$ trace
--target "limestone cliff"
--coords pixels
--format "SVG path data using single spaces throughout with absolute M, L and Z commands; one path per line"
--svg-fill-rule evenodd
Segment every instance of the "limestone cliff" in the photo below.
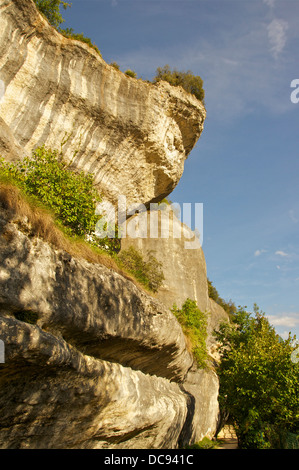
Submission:
M 176 319 L 163 304 L 138 288 L 130 281 L 105 267 L 74 258 L 64 251 L 55 249 L 40 239 L 26 235 L 30 230 L 22 218 L 13 216 L 2 208 L 0 212 L 0 336 L 5 344 L 5 364 L 0 365 L 0 402 L 2 411 L 0 419 L 0 448 L 174 448 L 214 434 L 218 418 L 218 378 L 213 370 L 198 370 L 187 348 L 183 333 Z M 26 322 L 25 314 L 34 319 L 33 324 Z
M 205 108 L 197 99 L 180 88 L 175 88 L 163 81 L 156 86 L 127 76 L 106 63 L 95 51 L 83 43 L 65 38 L 50 26 L 46 20 L 38 13 L 32 0 L 0 0 L 0 78 L 5 84 L 5 93 L 0 102 L 0 115 L 11 134 L 7 135 L 6 156 L 12 158 L 17 156 L 9 150 L 18 147 L 28 153 L 37 146 L 44 144 L 50 147 L 60 149 L 61 142 L 68 139 L 63 148 L 65 157 L 73 162 L 73 166 L 93 173 L 97 187 L 110 201 L 116 202 L 119 194 L 126 195 L 128 203 L 145 203 L 162 198 L 172 192 L 182 175 L 185 160 L 201 134 L 205 117 Z
M 148 240 L 141 248 L 154 250 L 164 265 L 165 284 L 157 296 L 150 295 L 113 270 L 74 256 L 33 235 L 26 219 L 9 212 L 3 205 L 0 209 L 0 338 L 5 344 L 5 363 L 0 365 L 0 402 L 3 412 L 0 418 L 0 448 L 175 448 L 215 434 L 218 416 L 218 379 L 213 369 L 199 370 L 190 354 L 181 327 L 169 310 L 173 303 L 181 304 L 187 297 L 195 299 L 202 310 L 216 313 L 210 323 L 210 333 L 221 314 L 208 298 L 205 261 L 202 249 L 183 251 L 181 242 L 172 239 Z M 73 167 L 93 173 L 98 190 L 114 204 L 120 194 L 126 196 L 128 204 L 161 200 L 172 191 L 182 175 L 185 160 L 201 134 L 205 117 L 205 108 L 195 97 L 164 82 L 155 85 L 128 77 L 107 64 L 96 52 L 83 43 L 64 38 L 38 13 L 32 0 L 0 0 L 0 76 L 5 92 L 0 101 L 0 154 L 9 160 L 19 159 L 41 144 L 58 149 L 64 140 L 63 152 Z M 34 325 L 24 321 L 27 315 L 35 317 Z
M 122 251 L 132 246 L 143 253 L 152 252 L 163 267 L 164 281 L 155 297 L 170 309 L 176 304 L 180 309 L 187 298 L 196 301 L 198 307 L 201 311 L 206 313 L 208 338 L 207 339 L 207 346 L 210 356 L 217 360 L 216 342 L 213 333 L 218 327 L 221 322 L 229 321 L 229 317 L 222 307 L 208 297 L 208 288 L 206 262 L 200 240 L 191 229 L 180 221 L 170 206 L 164 204 L 159 206 L 163 210 L 156 210 L 157 218 L 155 219 L 152 212 L 144 212 L 134 216 L 136 231 L 131 231 L 134 237 L 126 236 L 122 241 Z M 151 227 L 156 226 L 157 237 L 151 236 Z M 134 218 L 130 218 L 127 224 L 131 224 Z M 156 225 L 153 221 L 157 221 Z

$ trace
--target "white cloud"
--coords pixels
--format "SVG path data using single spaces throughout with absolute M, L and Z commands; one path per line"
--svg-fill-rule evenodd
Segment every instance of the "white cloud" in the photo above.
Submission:
M 283 251 L 278 250 L 278 251 L 275 252 L 275 254 L 280 256 L 285 257 L 289 255 Z
M 299 221 L 299 219 L 296 217 L 295 212 L 292 208 L 288 213 L 290 218 L 294 223 L 298 223 Z
M 255 257 L 257 257 L 261 255 L 261 254 L 266 252 L 266 250 L 262 249 L 260 250 L 256 250 L 254 254 Z
M 263 2 L 271 8 L 273 8 L 275 4 L 275 0 L 263 0 Z
M 267 317 L 269 321 L 274 327 L 277 326 L 281 326 L 293 328 L 299 325 L 299 313 L 292 313 L 290 314 L 282 314 L 278 316 L 274 315 L 267 315 Z
M 288 28 L 288 24 L 285 20 L 274 18 L 267 28 L 268 33 L 268 37 L 270 44 L 272 54 L 276 60 L 280 54 L 283 50 L 286 44 L 287 40 L 286 32 Z

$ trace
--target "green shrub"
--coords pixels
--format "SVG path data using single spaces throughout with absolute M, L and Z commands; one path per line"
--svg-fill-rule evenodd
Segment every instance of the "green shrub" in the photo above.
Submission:
M 217 369 L 220 382 L 219 402 L 222 409 L 227 410 L 234 423 L 240 447 L 249 449 L 262 448 L 270 448 L 283 445 L 279 441 L 279 436 L 299 433 L 299 397 L 298 393 L 299 385 L 299 366 L 290 359 L 295 348 L 291 336 L 286 340 L 282 340 L 271 325 L 262 311 L 254 304 L 255 317 L 243 308 L 239 308 L 232 318 L 232 323 L 222 324 L 216 334 L 216 338 L 220 344 L 220 353 L 221 361 Z
M 208 292 L 209 298 L 210 298 L 220 305 L 226 312 L 229 316 L 233 315 L 237 310 L 236 306 L 232 300 L 230 300 L 227 302 L 222 298 L 220 296 L 217 290 L 209 279 L 207 279 L 208 285 Z
M 115 68 L 115 69 L 120 70 L 120 66 L 116 63 L 118 62 L 112 62 L 109 64 Z
M 54 27 L 65 37 L 75 39 L 82 42 L 87 44 L 97 52 L 101 57 L 101 54 L 97 46 L 92 42 L 90 38 L 86 37 L 81 33 L 75 33 L 73 28 L 69 28 L 63 29 L 59 27 L 65 21 L 61 15 L 60 10 L 61 5 L 65 9 L 72 6 L 71 4 L 62 0 L 34 0 L 35 3 L 38 9 L 48 20 L 50 24 Z
M 197 362 L 198 366 L 202 368 L 206 367 L 207 353 L 206 343 L 207 333 L 207 319 L 205 314 L 198 309 L 196 302 L 188 298 L 179 310 L 175 304 L 171 310 L 180 323 L 185 334 L 191 341 L 193 355 Z
M 213 449 L 217 448 L 217 442 L 209 439 L 210 438 L 204 437 L 202 440 L 190 445 L 185 448 L 188 449 Z
M 50 209 L 52 210 L 56 217 L 67 230 L 69 234 L 81 236 L 92 233 L 99 218 L 95 213 L 96 204 L 101 200 L 93 185 L 93 176 L 80 172 L 74 172 L 69 170 L 68 165 L 57 151 L 48 150 L 43 146 L 35 150 L 31 158 L 26 157 L 23 161 L 15 163 L 8 163 L 1 159 L 0 162 L 0 173 L 3 177 L 10 178 L 16 182 L 27 194 L 35 196 Z
M 93 43 L 92 42 L 90 38 L 86 37 L 81 33 L 79 34 L 74 32 L 73 28 L 67 28 L 65 29 L 59 29 L 60 32 L 64 37 L 74 39 L 82 42 L 87 44 L 88 45 L 92 48 L 101 56 L 100 50 L 99 50 L 97 46 Z
M 125 71 L 125 74 L 130 77 L 133 78 L 137 78 L 137 76 L 136 72 L 133 71 L 129 69 Z
M 59 28 L 60 24 L 61 24 L 65 21 L 62 17 L 60 11 L 60 5 L 65 9 L 71 6 L 71 4 L 67 2 L 60 0 L 34 0 L 35 3 L 38 9 L 48 20 L 50 24 L 56 28 Z
M 166 81 L 173 86 L 180 86 L 184 88 L 188 92 L 192 94 L 199 100 L 203 102 L 205 94 L 203 87 L 203 81 L 200 76 L 196 76 L 190 71 L 185 72 L 176 70 L 177 69 L 171 70 L 168 64 L 161 68 L 159 66 L 156 71 L 156 75 L 154 78 L 154 84 L 162 80 Z
M 162 269 L 162 264 L 158 262 L 151 252 L 147 253 L 146 260 L 141 251 L 136 249 L 131 245 L 127 250 L 123 250 L 119 253 L 118 258 L 122 265 L 124 267 L 142 284 L 150 290 L 156 293 L 161 286 L 164 279 L 164 275 Z

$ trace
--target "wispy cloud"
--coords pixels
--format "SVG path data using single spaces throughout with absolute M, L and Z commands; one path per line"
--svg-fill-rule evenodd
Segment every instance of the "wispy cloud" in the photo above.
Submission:
M 267 5 L 271 8 L 273 8 L 275 4 L 275 0 L 263 0 L 263 4 L 264 3 Z
M 286 32 L 288 29 L 288 23 L 284 20 L 275 18 L 267 27 L 269 43 L 270 43 L 270 49 L 272 54 L 276 60 L 285 47 L 287 41 L 287 37 Z
M 285 313 L 287 314 L 282 313 L 281 315 L 267 315 L 267 317 L 270 323 L 274 326 L 281 326 L 293 328 L 298 326 L 299 324 L 299 313 L 295 312 L 297 313 Z
M 292 208 L 288 213 L 290 218 L 294 223 L 298 223 L 299 221 L 298 217 L 295 214 L 295 212 Z
M 262 249 L 260 250 L 256 250 L 254 254 L 255 257 L 257 257 L 261 255 L 262 253 L 266 253 L 268 251 L 266 250 Z
M 275 252 L 275 256 L 276 255 L 283 257 L 287 257 L 288 255 L 286 252 L 279 250 Z

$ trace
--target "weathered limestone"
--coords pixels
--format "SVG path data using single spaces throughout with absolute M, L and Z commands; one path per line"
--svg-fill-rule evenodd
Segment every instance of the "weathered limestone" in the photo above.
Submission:
M 2 235 L 0 242 L 0 304 L 7 306 L 8 311 L 31 311 L 39 315 L 37 325 L 44 330 L 54 334 L 58 331 L 66 340 L 86 354 L 112 361 L 141 370 L 146 373 L 156 374 L 174 380 L 183 380 L 192 364 L 192 357 L 186 349 L 185 340 L 180 325 L 164 305 L 136 287 L 132 282 L 104 266 L 89 263 L 82 259 L 76 259 L 64 251 L 54 250 L 40 239 L 31 240 L 14 225 L 2 219 L 0 223 Z
M 140 213 L 127 221 L 127 228 L 130 224 L 132 229 L 127 230 L 126 237 L 122 239 L 122 250 L 127 250 L 131 245 L 145 254 L 150 250 L 162 265 L 165 279 L 155 297 L 170 309 L 176 304 L 180 309 L 187 298 L 195 300 L 199 309 L 207 314 L 207 330 L 208 334 L 207 343 L 208 353 L 217 360 L 216 342 L 213 333 L 220 323 L 228 320 L 228 315 L 221 306 L 208 297 L 207 271 L 204 254 L 200 242 L 193 231 L 179 220 L 169 206 L 162 204 L 163 210 L 156 211 L 156 216 L 149 212 Z M 158 237 L 151 237 L 151 226 L 157 226 Z M 153 224 L 156 219 L 159 224 Z
M 182 176 L 185 160 L 201 134 L 205 117 L 205 107 L 192 95 L 179 88 L 171 87 L 167 82 L 160 82 L 157 86 L 127 76 L 106 63 L 95 51 L 81 42 L 64 38 L 39 14 L 32 0 L 0 0 L 0 79 L 5 83 L 5 93 L 0 102 L 0 116 L 11 131 L 10 139 L 27 152 L 43 144 L 60 150 L 60 144 L 67 139 L 63 149 L 65 157 L 77 168 L 93 173 L 97 187 L 107 199 L 115 203 L 119 194 L 125 195 L 129 203 L 148 203 L 153 200 L 160 200 L 172 191 Z
M 185 240 L 163 239 L 138 243 L 143 252 L 151 248 L 162 263 L 166 278 L 163 290 L 154 298 L 114 271 L 72 256 L 31 235 L 25 221 L 18 222 L 0 207 L 0 338 L 5 344 L 5 364 L 0 364 L 0 448 L 176 448 L 215 434 L 218 416 L 218 378 L 212 370 L 198 370 L 188 349 L 181 327 L 169 310 L 175 302 L 179 307 L 188 297 L 194 299 L 202 311 L 215 310 L 208 299 L 205 261 L 202 249 L 184 250 Z M 96 52 L 83 43 L 64 38 L 38 13 L 32 0 L 0 0 L 0 155 L 9 160 L 19 159 L 41 145 L 59 149 L 63 141 L 63 153 L 73 167 L 92 173 L 99 191 L 112 203 L 116 203 L 120 194 L 126 196 L 127 204 L 160 201 L 173 190 L 183 173 L 184 162 L 201 134 L 205 117 L 205 108 L 195 97 L 164 82 L 154 85 L 128 77 L 107 64 Z M 35 325 L 20 320 L 25 312 L 38 316 Z M 173 227 L 181 227 L 180 222 L 174 218 Z M 189 238 L 190 230 L 184 225 L 184 232 Z
M 150 376 L 115 363 L 100 360 L 83 354 L 65 342 L 62 338 L 45 332 L 37 326 L 27 324 L 13 319 L 0 317 L 0 331 L 6 345 L 6 363 L 1 366 L 0 382 L 1 386 L 0 401 L 1 407 L 0 448 L 60 449 L 105 448 L 146 448 L 175 447 L 187 415 L 186 397 L 178 385 L 161 378 Z
M 156 296 L 165 305 L 170 309 L 176 304 L 180 308 L 187 298 L 189 298 L 196 301 L 200 310 L 204 312 L 209 310 L 209 303 L 206 264 L 203 252 L 199 240 L 191 229 L 179 220 L 169 206 L 162 204 L 163 210 L 141 213 L 128 220 L 127 224 L 128 228 L 126 234 L 121 243 L 122 250 L 127 250 L 131 245 L 140 250 L 145 254 L 150 250 L 162 265 L 165 279 Z M 157 236 L 153 236 L 154 231 L 151 232 L 153 226 L 157 228 Z M 132 230 L 136 227 L 136 231 Z
M 24 232 L 29 232 L 24 221 L 14 222 L 3 209 L 0 213 L 0 338 L 5 342 L 5 364 L 0 364 L 0 403 L 3 410 L 0 419 L 0 448 L 173 448 L 193 442 L 206 435 L 212 436 L 216 429 L 218 414 L 218 378 L 212 370 L 197 370 L 187 349 L 184 335 L 176 319 L 163 304 L 138 288 L 129 280 L 103 266 L 76 259 L 61 250 L 54 249 L 42 240 L 28 237 Z M 36 313 L 38 318 L 34 325 L 18 320 L 21 312 Z

